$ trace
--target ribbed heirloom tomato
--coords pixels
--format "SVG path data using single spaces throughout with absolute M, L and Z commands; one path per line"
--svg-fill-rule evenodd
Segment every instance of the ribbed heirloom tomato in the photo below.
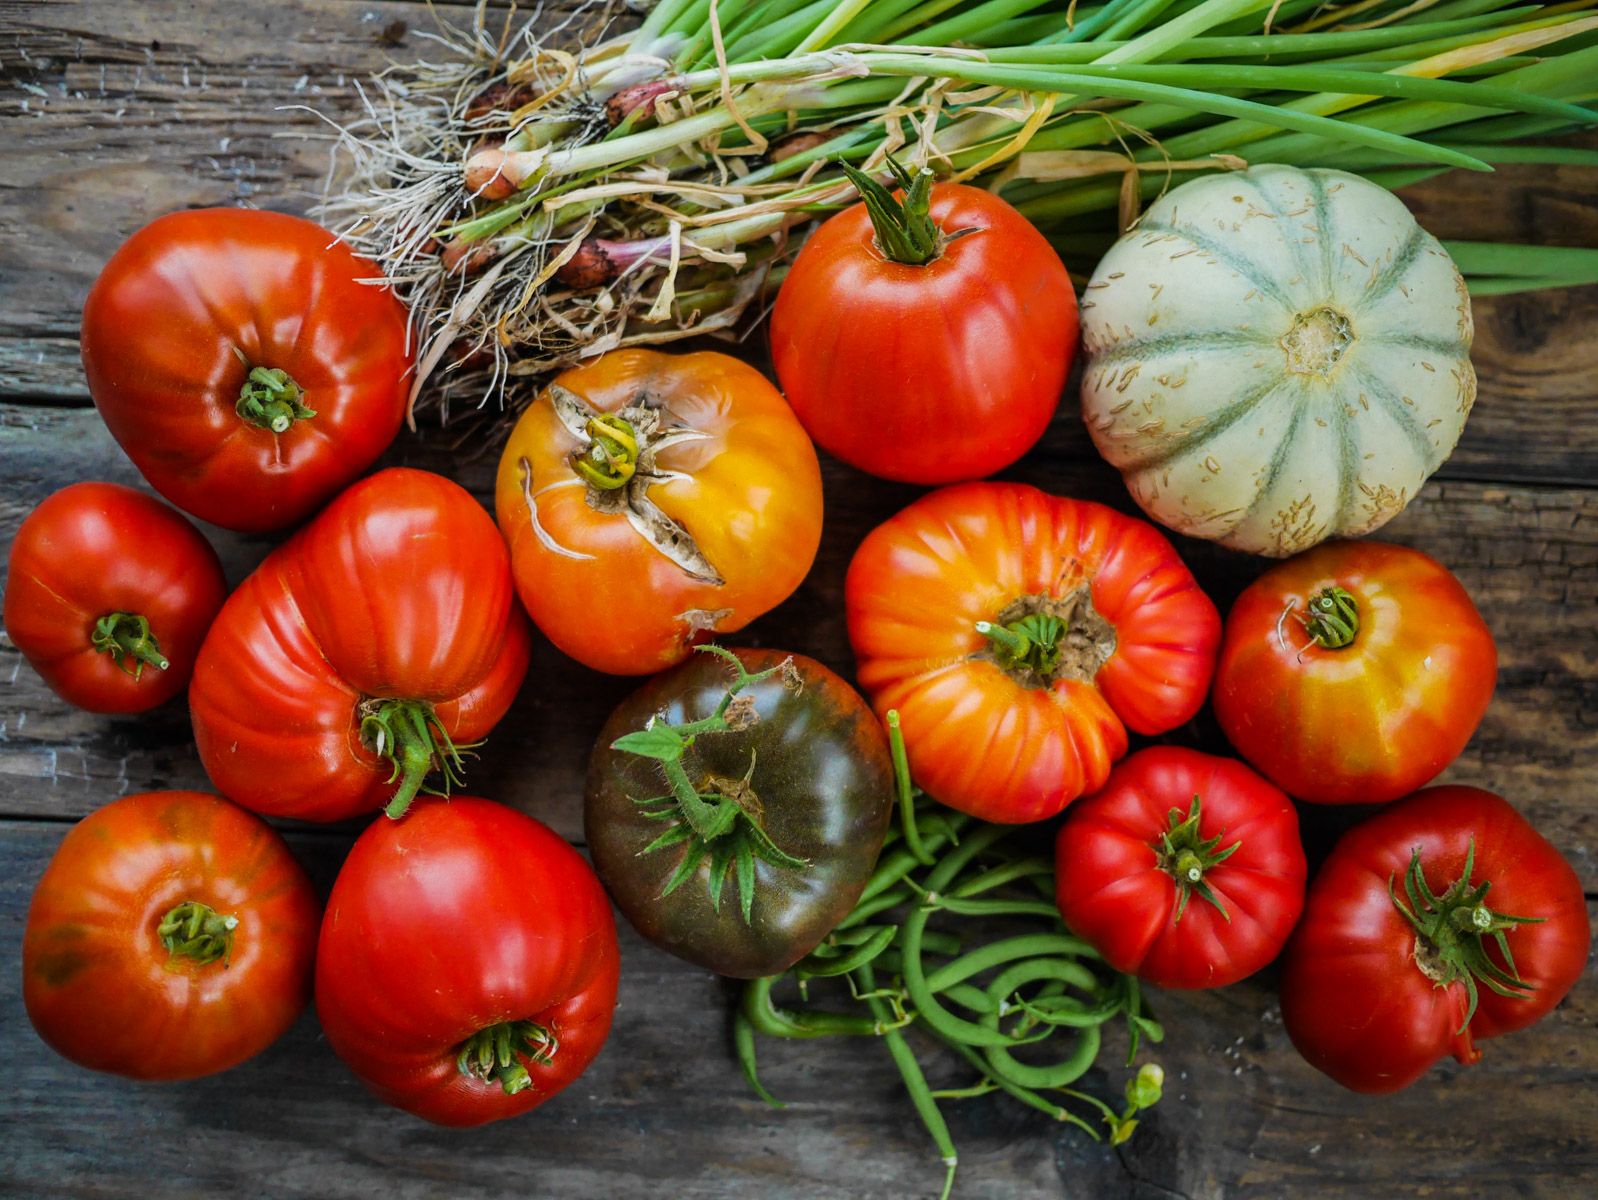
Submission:
M 1078 341 L 1078 309 L 1067 271 L 1046 239 L 1013 207 L 989 191 L 953 183 L 929 186 L 931 173 L 910 176 L 902 207 L 878 183 L 851 171 L 865 201 L 829 219 L 807 239 L 779 291 L 771 322 L 772 359 L 784 391 L 806 428 L 821 446 L 845 462 L 886 478 L 928 485 L 983 477 L 1015 461 L 1039 439 L 1056 409 Z
M 1533 1025 L 1560 1003 L 1585 968 L 1591 937 L 1583 888 L 1568 861 L 1503 798 L 1474 787 L 1443 786 L 1426 789 L 1380 812 L 1342 837 L 1311 886 L 1302 919 L 1289 944 L 1281 982 L 1283 1023 L 1294 1044 L 1310 1063 L 1349 1089 L 1369 1093 L 1392 1093 L 1413 1083 L 1446 1054 L 1468 1065 L 1482 1057 L 1476 1042 Z
M 1099 789 L 1128 745 L 1128 729 L 1144 734 L 1162 733 L 1191 719 L 1201 706 L 1214 668 L 1220 616 L 1166 539 L 1149 524 L 1091 502 L 1058 497 L 1018 484 L 978 483 L 946 488 L 917 501 L 868 535 L 852 560 L 845 585 L 849 633 L 858 663 L 858 678 L 879 714 L 899 710 L 913 775 L 929 795 L 986 820 L 1019 823 L 1049 818 L 1081 794 Z
M 486 799 L 420 800 L 401 822 L 375 821 L 356 842 L 332 890 L 317 952 L 316 989 L 318 1015 L 334 1052 L 384 1101 L 441 1125 L 470 1126 L 525 1113 L 578 1078 L 597 1054 L 608 1034 L 616 999 L 619 963 L 614 925 L 603 889 L 582 857 L 560 837 L 534 819 Z
M 1277 956 L 1295 925 L 1304 902 L 1306 866 L 1295 809 L 1286 795 L 1237 761 L 1180 747 L 1145 748 L 1116 766 L 1103 790 L 1072 805 L 1056 841 L 1056 894 L 1061 913 L 1071 930 L 1091 943 L 1114 969 L 1136 974 L 1162 988 L 1221 987 L 1251 975 Z
M 34 892 L 23 941 L 23 994 L 30 1020 L 44 1041 L 82 1066 L 145 1080 L 188 1079 L 225 1070 L 264 1050 L 292 1025 L 309 998 L 319 908 L 311 884 L 280 836 L 258 818 L 217 796 L 191 792 L 152 792 L 116 799 L 79 822 L 65 837 Z
M 1252 765 L 1297 799 L 1325 803 L 1379 803 L 1393 800 L 1432 780 L 1461 753 L 1483 717 L 1495 688 L 1497 655 L 1493 637 L 1461 584 L 1440 564 L 1420 551 L 1381 542 L 1329 542 L 1269 570 L 1243 592 L 1227 618 L 1213 697 L 1216 714 L 1229 740 Z
M 437 791 L 459 782 L 460 748 L 484 738 L 509 708 L 527 670 L 530 646 L 527 623 L 515 604 L 506 549 L 487 513 L 462 487 L 432 473 L 393 467 L 352 486 L 291 540 L 270 555 L 226 602 L 200 652 L 189 697 L 199 755 L 213 782 L 231 798 L 260 813 L 320 821 L 340 820 L 387 805 L 398 816 L 435 769 L 443 775 Z
M 79 707 L 102 713 L 143 712 L 169 699 L 187 687 L 199 647 L 227 592 L 218 556 L 197 529 L 173 509 L 133 489 L 110 483 L 86 482 L 66 487 L 44 500 L 23 522 L 11 546 L 3 616 L 7 635 L 57 694 Z
M 753 367 L 712 351 L 676 356 L 645 350 L 620 350 L 560 375 L 527 409 L 510 435 L 500 462 L 496 487 L 496 516 L 509 544 L 520 597 L 535 622 L 557 647 L 591 668 L 617 674 L 649 674 L 684 660 L 694 644 L 716 633 L 735 632 L 788 597 L 808 573 L 819 543 L 822 515 L 819 467 L 812 444 L 779 393 Z
M 240 531 L 269 531 L 300 521 L 371 464 L 395 436 L 406 409 L 411 364 L 405 308 L 388 288 L 371 284 L 382 272 L 310 220 L 241 208 L 170 213 L 137 231 L 109 260 L 85 302 L 80 346 L 90 392 L 111 433 L 150 483 L 177 506 L 212 523 Z

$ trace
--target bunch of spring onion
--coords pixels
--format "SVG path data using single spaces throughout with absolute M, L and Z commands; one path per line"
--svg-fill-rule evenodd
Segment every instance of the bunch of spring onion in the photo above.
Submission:
M 1027 831 L 982 823 L 939 806 L 912 788 L 896 713 L 888 717 L 902 827 L 892 833 L 857 906 L 817 949 L 781 976 L 750 980 L 734 1019 L 734 1044 L 750 1086 L 769 1103 L 781 1107 L 758 1078 L 755 1035 L 803 1040 L 831 1036 L 880 1038 L 946 1168 L 942 1197 L 949 1196 L 959 1158 L 939 1103 L 999 1092 L 1115 1145 L 1133 1136 L 1142 1112 L 1160 1100 L 1164 1075 L 1157 1063 L 1146 1063 L 1127 1081 L 1120 1109 L 1076 1086 L 1101 1054 L 1102 1030 L 1119 1020 L 1127 1025 L 1131 1067 L 1143 1039 L 1163 1041 L 1164 1031 L 1144 1007 L 1137 978 L 1110 970 L 1091 946 L 1066 930 L 1054 901 L 1054 864 L 1025 845 Z M 954 1052 L 977 1076 L 969 1086 L 932 1089 L 906 1032 L 912 1030 Z
M 342 131 L 355 167 L 322 214 L 385 268 L 417 315 L 424 341 L 420 378 L 482 397 L 611 348 L 736 328 L 759 311 L 813 220 L 857 199 L 840 162 L 887 178 L 887 157 L 1000 192 L 1048 234 L 1070 266 L 1083 274 L 1148 200 L 1186 177 L 1264 162 L 1343 168 L 1395 188 L 1452 168 L 1485 171 L 1507 161 L 1598 165 L 1598 151 L 1545 142 L 1597 122 L 1598 0 L 1545 4 L 1500 0 L 675 0 L 659 0 L 639 24 L 599 3 L 581 6 L 562 23 L 491 30 L 480 6 L 473 29 L 438 35 L 442 56 L 379 75 L 365 117 Z M 1523 246 L 1450 245 L 1477 291 L 1507 291 L 1598 279 L 1598 250 L 1525 255 Z

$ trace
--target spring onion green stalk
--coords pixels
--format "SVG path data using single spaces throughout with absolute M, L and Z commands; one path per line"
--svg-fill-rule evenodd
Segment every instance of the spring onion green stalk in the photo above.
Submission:
M 760 311 L 812 222 L 857 200 L 844 163 L 888 183 L 887 159 L 1000 192 L 1043 230 L 1073 269 L 1082 272 L 1147 203 L 1187 177 L 1265 162 L 1343 168 L 1395 189 L 1451 168 L 1485 172 L 1510 161 L 1592 166 L 1598 152 L 1548 142 L 1598 123 L 1598 0 L 1543 5 L 1514 0 L 1107 0 L 1067 5 L 1041 0 L 659 0 L 633 29 L 597 1 L 552 30 L 475 28 L 442 37 L 452 52 L 377 77 L 365 117 L 341 131 L 354 165 L 322 213 L 385 269 L 417 316 L 424 343 L 417 385 L 434 376 L 430 397 L 526 398 L 525 381 L 620 345 L 665 342 L 700 333 L 736 334 Z M 1473 291 L 1486 294 L 1589 282 L 1595 273 L 1588 254 L 1452 245 Z

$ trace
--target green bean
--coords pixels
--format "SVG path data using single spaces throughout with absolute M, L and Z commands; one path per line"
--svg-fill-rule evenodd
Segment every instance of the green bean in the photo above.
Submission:
M 1019 879 L 1036 875 L 1052 875 L 1052 864 L 1040 856 L 1007 861 L 974 877 L 950 891 L 950 895 L 962 898 L 968 898 Z
M 921 959 L 922 940 L 931 910 L 917 906 L 906 918 L 901 945 L 904 958 L 903 973 L 906 988 L 919 1017 L 929 1026 L 952 1038 L 984 1046 L 1000 1046 L 1011 1044 L 1011 1040 L 996 1029 L 990 1029 L 955 1016 L 939 1003 L 926 977 Z M 936 892 L 949 885 L 964 867 L 981 851 L 1001 838 L 1006 831 L 1000 827 L 988 826 L 978 831 L 929 873 L 926 884 L 927 891 Z M 955 962 L 960 963 L 982 952 L 976 951 Z
M 982 1053 L 994 1075 L 1024 1087 L 1043 1088 L 1063 1087 L 1081 1077 L 1093 1063 L 1102 1044 L 1099 1025 L 1089 1025 L 1078 1030 L 1072 1052 L 1058 1063 L 1042 1066 L 1021 1063 L 1002 1045 L 983 1046 Z M 997 1015 L 990 1019 L 997 1025 Z
M 943 990 L 941 994 L 950 1000 L 972 1011 L 983 1014 L 990 1012 L 997 1012 L 998 1005 L 988 997 L 985 991 L 970 984 L 960 983 Z
M 796 965 L 796 969 L 811 977 L 833 977 L 847 974 L 873 961 L 889 946 L 898 934 L 897 928 L 890 926 L 866 926 L 846 932 L 853 933 L 869 931 L 869 935 L 847 953 L 828 958 L 817 958 L 816 951 Z
M 1061 1106 L 1050 1101 L 1028 1088 L 993 1074 L 982 1057 L 968 1045 L 945 1036 L 935 1029 L 929 1029 L 932 1035 L 955 1051 L 986 1078 L 990 1079 L 998 1088 L 1014 1098 L 1048 1115 L 1055 1120 L 1074 1123 L 1096 1140 L 1102 1140 L 1101 1135 L 1090 1125 Z
M 735 1049 L 746 1079 L 754 1092 L 769 1105 L 775 1108 L 785 1108 L 784 1103 L 774 1098 L 763 1085 L 758 1076 L 754 1038 L 754 1027 L 741 1010 L 735 1010 L 733 1016 L 733 1032 Z
M 934 991 L 945 991 L 950 984 L 963 981 L 994 967 L 1023 958 L 1058 956 L 1098 959 L 1097 951 L 1080 939 L 1066 934 L 1032 934 L 1018 936 L 987 944 L 941 967 L 927 979 L 927 986 Z M 907 921 L 906 935 L 910 929 Z
M 895 776 L 897 798 L 907 851 L 923 866 L 932 866 L 936 859 L 924 844 L 917 826 L 914 799 L 906 751 L 897 710 L 891 708 L 886 716 L 891 757 Z
M 933 910 L 941 909 L 961 916 L 1041 916 L 1047 918 L 1057 915 L 1059 909 L 1054 904 L 1037 901 L 994 899 L 965 899 L 941 895 L 925 899 L 926 907 Z
M 778 977 L 765 977 L 751 980 L 745 986 L 742 1001 L 744 1015 L 756 1031 L 767 1035 L 794 1038 L 810 1038 L 834 1035 L 875 1036 L 881 1032 L 876 1022 L 856 1015 L 806 1010 L 793 1011 L 777 1007 L 772 1001 L 771 990 Z
M 947 1126 L 915 1057 L 906 1040 L 897 1028 L 886 1027 L 883 1035 L 885 1044 L 901 1074 L 913 1104 L 942 1156 L 947 1172 L 940 1200 L 946 1200 L 951 1192 L 958 1161 L 957 1152 L 948 1131 Z M 875 979 L 871 968 L 868 964 L 859 971 L 861 991 L 870 996 L 875 989 Z M 868 1005 L 880 1024 L 886 1024 L 886 1014 L 879 999 L 867 999 Z

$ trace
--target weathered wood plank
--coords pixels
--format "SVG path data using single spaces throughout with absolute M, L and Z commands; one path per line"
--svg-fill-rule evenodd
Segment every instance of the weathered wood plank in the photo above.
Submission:
M 1382 536 L 1426 549 L 1458 572 L 1495 633 L 1501 653 L 1499 691 L 1479 733 L 1446 778 L 1493 788 L 1514 799 L 1572 858 L 1589 889 L 1598 890 L 1598 803 L 1575 782 L 1598 775 L 1598 630 L 1592 619 L 1598 600 L 1598 491 L 1434 481 Z M 0 815 L 78 816 L 125 788 L 204 785 L 181 701 L 138 720 L 99 718 L 72 711 L 52 696 L 7 642 L 0 647 Z M 585 748 L 629 683 L 585 670 L 540 640 L 523 695 L 468 771 L 473 788 L 539 815 L 570 837 L 578 838 Z M 853 673 L 840 599 L 848 558 L 866 532 L 917 494 L 915 489 L 875 481 L 830 460 L 826 465 L 827 523 L 818 564 L 794 598 L 749 630 L 748 641 L 804 651 L 847 674 Z M 24 513 L 53 489 L 80 477 L 140 482 L 92 411 L 0 407 L 0 536 L 4 549 Z M 1134 511 L 1115 473 L 1098 461 L 1065 462 L 1057 453 L 1035 453 L 1007 476 Z M 461 463 L 436 433 L 402 438 L 387 461 L 450 473 L 487 502 L 496 454 Z M 1183 538 L 1180 548 L 1222 610 L 1267 563 Z M 264 554 L 269 542 L 210 530 L 235 583 Z M 1225 744 L 1206 714 L 1187 735 L 1222 752 Z
M 309 108 L 337 117 L 357 111 L 356 82 L 367 72 L 432 49 L 420 35 L 441 19 L 463 23 L 470 10 L 431 11 L 419 3 L 354 4 L 339 0 L 295 0 L 262 6 L 244 56 L 232 9 L 163 0 L 117 5 L 71 0 L 33 14 L 0 10 L 0 110 L 18 112 L 13 128 L 23 131 L 3 167 L 12 190 L 0 219 L 0 397 L 86 399 L 74 343 L 82 300 L 99 267 L 129 233 L 158 214 L 182 207 L 242 204 L 301 210 L 320 195 L 328 168 L 326 128 Z M 1598 288 L 1479 300 L 1476 359 L 1481 396 L 1460 448 L 1443 470 L 1447 477 L 1585 484 L 1598 477 L 1598 423 L 1586 418 L 1598 370 Z M 1517 166 L 1487 177 L 1454 173 L 1404 193 L 1432 230 L 1444 236 L 1598 246 L 1598 208 L 1590 200 L 1598 170 Z M 1071 437 L 1060 444 L 1072 461 L 1093 456 L 1085 439 Z M 385 35 L 397 19 L 408 27 L 398 47 Z M 1459 204 L 1460 188 L 1468 183 L 1470 204 Z
M 0 826 L 0 1053 L 11 1067 L 7 1103 L 0 1105 L 0 1185 L 26 1195 L 120 1197 L 243 1194 L 291 1198 L 478 1196 L 634 1197 L 643 1192 L 691 1200 L 745 1196 L 782 1200 L 878 1200 L 935 1195 L 942 1173 L 883 1050 L 856 1042 L 760 1043 L 763 1077 L 788 1108 L 775 1113 L 749 1095 L 727 1043 L 726 984 L 650 948 L 624 927 L 621 1001 L 612 1038 L 593 1068 L 566 1093 L 529 1117 L 466 1133 L 436 1129 L 372 1101 L 329 1051 L 310 1015 L 263 1056 L 227 1075 L 180 1085 L 144 1086 L 81 1071 L 44 1048 L 23 1017 L 18 957 L 28 895 L 64 830 L 57 824 L 10 822 Z M 1177 1195 L 1195 1200 L 1275 1200 L 1283 1195 L 1357 1197 L 1561 1197 L 1598 1167 L 1598 1110 L 1579 1101 L 1598 1064 L 1588 1031 L 1598 1015 L 1592 967 L 1586 980 L 1562 1007 L 1534 1029 L 1491 1044 L 1475 1068 L 1445 1067 L 1420 1087 L 1380 1101 L 1354 1096 L 1318 1076 L 1291 1050 L 1271 993 L 1272 973 L 1221 992 L 1153 996 L 1169 1036 L 1156 1055 L 1168 1072 L 1168 1095 L 1119 1154 L 1002 1096 L 945 1105 L 962 1162 L 957 1194 L 965 1200 L 1146 1200 Z M 348 842 L 343 837 L 295 835 L 294 846 L 325 891 Z M 1113 1101 L 1125 1042 L 1117 1037 L 1085 1087 Z M 915 1040 L 934 1087 L 966 1082 L 942 1050 Z

